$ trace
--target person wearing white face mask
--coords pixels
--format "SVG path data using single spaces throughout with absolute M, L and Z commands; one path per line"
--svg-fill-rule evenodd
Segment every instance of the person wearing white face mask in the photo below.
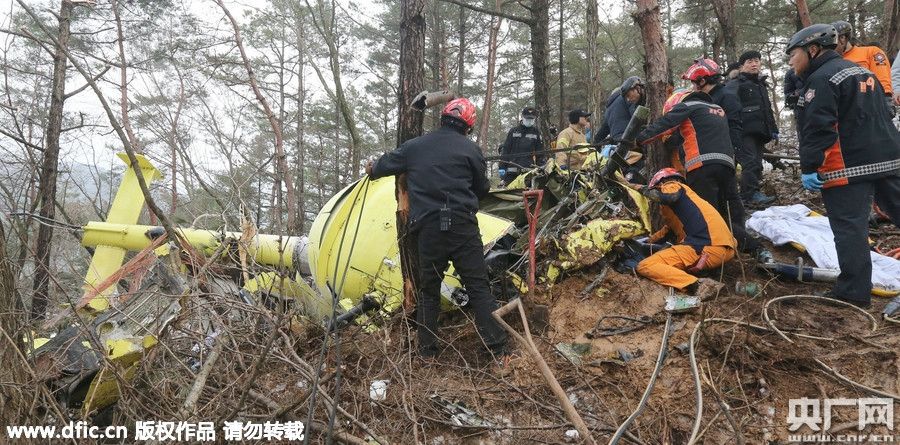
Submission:
M 539 154 L 543 149 L 540 132 L 536 125 L 537 110 L 531 107 L 525 107 L 520 114 L 520 121 L 518 125 L 510 129 L 504 142 L 498 149 L 502 159 L 499 163 L 500 178 L 507 184 L 514 180 L 519 174 L 532 167 L 542 165 L 545 161 L 544 154 Z

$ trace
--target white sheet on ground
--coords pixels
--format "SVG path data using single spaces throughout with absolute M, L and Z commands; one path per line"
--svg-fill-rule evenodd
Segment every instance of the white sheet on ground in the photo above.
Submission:
M 832 231 L 826 217 L 809 217 L 810 209 L 801 204 L 786 206 L 774 206 L 765 210 L 754 212 L 747 222 L 747 227 L 772 241 L 776 246 L 794 242 L 802 244 L 818 267 L 832 269 L 839 269 Z M 900 261 L 871 251 L 873 267 L 872 280 L 874 286 L 885 289 L 900 290 Z

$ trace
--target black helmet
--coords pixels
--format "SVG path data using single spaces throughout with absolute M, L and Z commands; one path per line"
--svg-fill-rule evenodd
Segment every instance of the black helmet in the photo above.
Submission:
M 644 84 L 643 80 L 637 76 L 633 76 L 626 78 L 620 87 L 620 92 L 623 93 L 637 86 L 643 86 Z
M 852 35 L 853 29 L 852 25 L 846 21 L 836 21 L 831 24 L 835 29 L 838 35 Z
M 837 46 L 837 33 L 834 26 L 830 24 L 815 24 L 802 29 L 794 34 L 789 41 L 785 50 L 786 53 L 790 53 L 794 48 L 806 46 L 815 43 L 827 48 L 832 48 Z

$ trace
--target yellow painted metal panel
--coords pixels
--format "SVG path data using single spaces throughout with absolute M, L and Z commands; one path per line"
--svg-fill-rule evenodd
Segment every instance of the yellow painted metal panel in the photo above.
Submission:
M 330 295 L 329 283 L 338 294 L 342 305 L 346 309 L 358 303 L 364 295 L 375 290 L 384 296 L 384 305 L 391 308 L 399 307 L 402 300 L 402 283 L 396 231 L 396 214 L 395 183 L 393 176 L 372 181 L 365 179 L 350 185 L 330 199 L 316 218 L 310 230 L 308 254 L 313 279 L 322 295 Z M 480 212 L 477 216 L 483 242 L 488 248 L 512 229 L 513 225 L 510 221 Z M 451 290 L 460 287 L 457 279 L 448 276 L 453 272 L 451 267 L 445 283 Z

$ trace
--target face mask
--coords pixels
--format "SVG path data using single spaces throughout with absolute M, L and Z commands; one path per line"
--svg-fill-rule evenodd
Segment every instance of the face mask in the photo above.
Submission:
M 533 118 L 526 118 L 522 120 L 523 125 L 527 127 L 531 127 L 534 125 L 535 121 L 535 119 Z

